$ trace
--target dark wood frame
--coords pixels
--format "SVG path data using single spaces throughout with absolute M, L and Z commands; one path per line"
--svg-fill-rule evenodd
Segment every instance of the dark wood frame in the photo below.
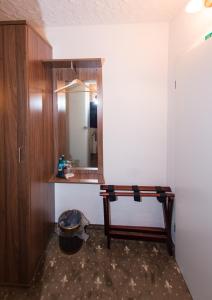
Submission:
M 76 178 L 65 182 L 78 182 L 78 176 L 82 184 L 83 179 L 88 179 L 90 180 L 92 176 L 95 178 L 99 178 L 100 183 L 104 182 L 103 177 L 103 102 L 102 79 L 102 58 L 86 58 L 84 59 L 55 59 L 44 61 L 43 62 L 47 68 L 51 68 L 53 76 L 53 90 L 55 90 L 58 79 L 65 81 L 73 80 L 74 76 L 70 66 L 72 66 L 77 74 L 79 79 L 83 81 L 83 80 L 94 79 L 97 81 L 97 85 L 98 101 L 99 101 L 97 113 L 97 134 L 98 156 L 98 168 L 92 168 L 88 167 L 84 168 L 73 168 L 75 174 L 77 175 Z M 53 104 L 54 126 L 54 136 L 55 170 L 55 174 L 51 174 L 54 176 L 49 180 L 52 182 L 61 182 L 61 179 L 58 179 L 55 175 L 57 171 L 58 153 L 58 119 L 57 102 L 57 98 L 53 93 Z M 89 76 L 94 76 L 94 78 Z
M 171 233 L 171 228 L 173 207 L 175 195 L 172 192 L 170 187 L 160 187 L 162 192 L 164 192 L 165 198 L 162 204 L 164 220 L 165 228 L 153 227 L 130 226 L 116 225 L 111 225 L 110 208 L 110 202 L 109 198 L 108 185 L 101 185 L 100 189 L 105 191 L 100 192 L 100 196 L 103 196 L 104 217 L 105 234 L 107 237 L 107 245 L 109 250 L 111 243 L 111 238 L 122 239 L 130 239 L 150 241 L 159 242 L 165 242 L 167 246 L 168 253 L 173 256 L 173 243 Z M 141 197 L 156 197 L 156 199 L 162 195 L 157 192 L 157 187 L 151 186 L 138 186 L 139 191 Z M 114 195 L 117 197 L 134 197 L 134 192 L 132 192 L 132 186 L 119 186 L 114 186 Z

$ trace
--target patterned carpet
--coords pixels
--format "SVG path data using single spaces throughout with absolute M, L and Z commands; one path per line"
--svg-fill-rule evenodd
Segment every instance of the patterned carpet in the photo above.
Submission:
M 106 241 L 102 229 L 92 227 L 87 230 L 90 236 L 88 240 L 82 247 L 80 251 L 73 255 L 66 255 L 59 249 L 57 235 L 53 236 L 46 252 L 46 257 L 42 274 L 38 274 L 41 279 L 35 280 L 31 288 L 27 289 L 0 288 L 0 299 L 5 300 L 43 300 L 47 299 L 54 300 L 60 299 L 65 300 L 75 299 L 76 300 L 86 299 L 95 300 L 152 300 L 169 299 L 188 300 L 192 299 L 187 288 L 179 269 L 174 259 L 167 254 L 165 245 L 160 244 L 132 241 L 112 240 L 111 246 L 111 250 L 106 249 Z

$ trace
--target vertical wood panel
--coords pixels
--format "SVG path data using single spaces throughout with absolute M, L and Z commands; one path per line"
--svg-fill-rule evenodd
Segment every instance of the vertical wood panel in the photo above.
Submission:
M 43 102 L 41 80 L 41 71 L 39 67 L 38 56 L 38 42 L 33 31 L 28 28 L 28 62 L 29 66 L 28 73 L 28 80 L 29 84 L 28 88 L 29 98 L 29 137 L 30 169 L 30 205 L 31 209 L 30 220 L 30 244 L 31 254 L 29 270 L 32 273 L 43 249 L 43 218 L 42 201 L 43 203 L 42 194 L 42 159 L 43 141 L 42 118 Z
M 2 282 L 5 277 L 5 266 L 4 262 L 6 255 L 6 242 L 2 242 L 6 240 L 5 230 L 6 224 L 6 200 L 5 179 L 6 179 L 5 168 L 5 122 L 4 118 L 5 114 L 5 107 L 4 84 L 4 68 L 3 45 L 4 41 L 3 36 L 3 29 L 4 28 L 0 27 L 0 192 L 1 190 L 0 199 L 0 228 L 3 230 L 0 230 L 0 282 Z
M 30 222 L 31 226 L 30 247 L 31 251 L 30 272 L 33 272 L 45 248 L 48 239 L 50 228 L 54 220 L 52 220 L 54 209 L 53 186 L 47 183 L 53 168 L 53 143 L 52 114 L 52 97 L 51 74 L 46 72 L 42 60 L 46 59 L 51 56 L 51 48 L 30 28 L 28 28 L 28 37 L 29 41 L 28 46 L 29 72 L 29 99 L 30 139 L 29 143 L 31 171 L 31 218 Z
M 54 172 L 54 149 L 53 144 L 54 146 L 53 127 L 53 99 L 52 92 L 53 88 L 52 79 L 52 74 L 51 70 L 43 65 L 43 69 L 45 81 L 44 92 L 43 122 L 44 142 L 44 166 L 45 164 L 44 173 L 44 179 L 46 198 L 45 219 L 44 217 L 45 223 L 45 241 L 47 241 L 51 232 L 53 231 L 55 217 L 54 202 L 54 185 L 48 183 L 49 179 Z M 47 58 L 52 57 L 52 51 L 50 47 L 45 47 L 45 57 Z
M 27 184 L 27 179 L 25 182 L 25 186 L 23 186 L 23 182 L 20 176 L 20 167 L 18 161 L 18 156 L 19 138 L 21 141 L 21 136 L 18 132 L 24 133 L 22 126 L 25 119 L 25 109 L 19 101 L 26 100 L 25 74 L 25 44 L 19 41 L 24 41 L 25 33 L 25 25 L 14 26 L 6 25 L 1 27 L 1 73 L 1 97 L 3 106 L 1 122 L 4 132 L 4 151 L 2 159 L 2 168 L 0 181 L 4 183 L 3 193 L 1 193 L 1 208 L 4 212 L 1 218 L 2 252 L 3 259 L 2 264 L 3 273 L 1 272 L 0 282 L 18 282 L 22 283 L 27 276 L 26 263 L 27 259 L 26 236 L 26 223 L 22 227 L 22 220 L 26 220 L 26 212 L 24 203 L 27 203 L 22 194 Z M 24 149 L 24 144 L 22 140 L 21 142 Z
M 52 184 L 48 184 L 48 180 L 52 174 L 54 166 L 53 143 L 53 132 L 51 71 L 46 71 L 42 63 L 43 59 L 51 58 L 51 47 L 30 28 L 26 24 L 0 24 L 0 140 L 1 144 L 0 151 L 0 276 L 0 284 L 18 284 L 25 285 L 30 283 L 40 258 L 43 253 L 51 231 L 54 220 L 54 188 Z M 19 147 L 21 152 L 19 157 Z
M 97 70 L 96 68 L 97 74 L 97 90 L 98 98 L 97 117 L 98 115 L 97 122 L 97 129 L 98 127 L 97 134 L 98 134 L 97 138 L 98 156 L 98 173 L 103 175 L 103 97 L 102 78 L 102 69 L 98 68 Z
M 17 180 L 17 168 L 18 170 L 17 161 L 17 72 L 16 74 L 17 69 L 13 67 L 16 66 L 16 57 L 15 28 L 10 26 L 4 26 L 4 74 L 5 82 L 4 80 L 5 91 L 4 95 L 6 100 L 5 101 L 5 160 L 6 164 L 5 165 L 7 177 L 6 178 L 6 197 L 7 201 L 6 204 L 7 208 L 6 215 L 7 248 L 7 260 L 8 262 L 6 270 L 6 278 L 13 278 L 14 282 L 18 280 L 18 273 L 13 271 L 13 268 L 18 269 L 19 260 L 18 253 L 19 255 L 20 240 L 19 242 L 18 205 Z M 10 36 L 10 40 L 6 37 Z M 12 193 L 10 191 L 12 186 Z
M 29 275 L 28 271 L 27 264 L 29 260 L 29 244 L 28 237 L 30 233 L 30 229 L 29 218 L 30 214 L 29 191 L 29 180 L 30 176 L 29 169 L 29 164 L 27 142 L 27 136 L 28 130 L 27 126 L 28 122 L 27 115 L 28 106 L 27 99 L 27 72 L 26 49 L 27 38 L 26 33 L 26 26 L 16 26 L 16 56 L 17 81 L 17 99 L 18 103 L 17 108 L 17 118 L 18 122 L 17 127 L 17 145 L 20 150 L 20 161 L 18 161 L 17 186 L 18 198 L 18 203 L 19 217 L 18 221 L 19 225 L 19 234 L 20 244 L 19 255 L 20 259 L 19 270 L 19 279 L 22 283 L 27 282 Z M 18 50 L 22 48 L 22 51 Z

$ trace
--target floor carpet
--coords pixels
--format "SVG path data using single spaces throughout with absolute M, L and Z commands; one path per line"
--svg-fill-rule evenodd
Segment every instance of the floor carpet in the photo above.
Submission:
M 187 288 L 179 269 L 174 259 L 167 254 L 166 246 L 162 244 L 133 241 L 112 240 L 111 246 L 111 250 L 106 249 L 106 240 L 102 229 L 98 228 L 89 228 L 88 231 L 90 237 L 82 247 L 80 251 L 73 255 L 64 254 L 59 248 L 56 234 L 51 240 L 47 249 L 43 271 L 39 275 L 40 279 L 35 279 L 30 289 L 0 288 L 0 299 L 5 300 L 43 300 L 47 299 L 54 300 L 60 299 L 65 300 L 75 299 L 106 300 L 158 300 L 163 299 L 172 300 L 176 299 L 183 300 L 192 299 Z

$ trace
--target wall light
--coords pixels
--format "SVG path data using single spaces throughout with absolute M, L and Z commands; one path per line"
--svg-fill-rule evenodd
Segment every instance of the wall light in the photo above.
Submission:
M 205 7 L 208 8 L 212 7 L 212 0 L 190 0 L 186 6 L 185 11 L 188 13 L 193 14 L 191 13 L 196 13 L 200 11 Z
M 204 6 L 203 0 L 190 0 L 185 9 L 187 13 L 191 13 L 190 14 L 199 12 Z
M 210 8 L 208 7 L 212 7 L 212 0 L 205 0 L 205 7 Z
M 99 102 L 98 101 L 97 95 L 94 95 L 93 99 L 92 100 L 93 103 L 97 106 Z

